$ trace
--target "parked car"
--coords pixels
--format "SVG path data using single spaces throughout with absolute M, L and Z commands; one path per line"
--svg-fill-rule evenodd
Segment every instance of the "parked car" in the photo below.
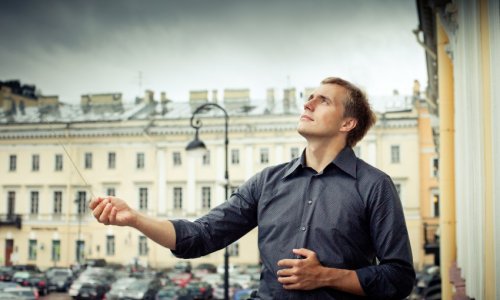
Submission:
M 193 277 L 191 273 L 185 273 L 182 272 L 178 273 L 171 273 L 169 277 L 170 277 L 170 280 L 176 284 L 181 287 L 185 287 L 192 279 Z
M 174 266 L 174 271 L 181 272 L 183 272 L 190 273 L 192 269 L 192 266 L 190 261 L 178 261 Z
M 20 285 L 14 282 L 6 282 L 0 281 L 0 291 L 2 291 L 7 288 L 21 287 L 20 286 Z
M 193 299 L 212 299 L 213 295 L 213 289 L 211 285 L 205 282 L 199 281 L 197 281 L 193 282 L 193 281 L 186 285 L 186 289 L 190 290 L 190 294 L 195 298 Z
M 47 287 L 47 281 L 45 276 L 43 273 L 39 273 L 27 271 L 19 271 L 13 274 L 12 281 L 22 286 L 34 287 L 38 290 L 41 295 L 46 295 L 48 290 Z
M 214 286 L 214 290 L 213 295 L 215 299 L 224 299 L 224 284 L 220 284 L 215 287 Z M 235 293 L 243 288 L 240 285 L 236 283 L 231 283 L 230 281 L 229 287 L 229 291 L 228 289 L 229 294 L 229 298 L 233 298 Z
M 119 279 L 113 283 L 111 285 L 111 289 L 107 292 L 105 296 L 106 300 L 117 300 L 121 297 L 125 297 L 125 291 L 131 284 L 137 280 L 136 278 L 130 277 L 125 277 Z
M 19 296 L 15 295 L 14 294 L 2 291 L 0 291 L 0 300 L 23 300 L 23 298 Z
M 82 284 L 77 294 L 74 298 L 77 300 L 99 300 L 104 299 L 104 297 L 109 288 L 109 286 L 98 282 L 87 282 Z
M 163 288 L 159 290 L 155 298 L 155 300 L 191 300 L 195 299 L 190 290 L 186 288 L 182 288 L 177 286 L 169 286 Z
M 28 287 L 15 287 L 13 288 L 7 288 L 3 291 L 5 292 L 11 294 L 20 299 L 25 300 L 37 300 L 39 297 L 38 292 L 36 288 Z M 9 299 L 10 300 L 13 298 Z
M 6 266 L 8 267 L 0 267 L 0 281 L 11 281 L 12 276 L 15 271 L 10 267 Z
M 73 280 L 73 272 L 68 268 L 54 268 L 49 270 L 45 273 L 47 278 L 47 287 L 49 291 L 59 291 L 66 292 L 72 284 Z
M 145 278 L 143 279 L 138 279 L 130 284 L 124 291 L 124 296 L 119 298 L 121 300 L 154 300 L 157 293 L 160 290 L 161 286 L 160 280 L 157 278 Z
M 207 263 L 204 263 L 197 265 L 194 269 L 193 273 L 197 274 L 216 273 L 217 271 L 217 267 L 213 264 Z

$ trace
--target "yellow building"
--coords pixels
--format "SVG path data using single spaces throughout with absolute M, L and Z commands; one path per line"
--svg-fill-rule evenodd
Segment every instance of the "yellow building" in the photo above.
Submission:
M 0 227 L 0 250 L 1 264 L 20 263 L 33 263 L 45 268 L 55 265 L 69 265 L 85 258 L 104 258 L 110 262 L 125 264 L 135 262 L 156 267 L 171 266 L 176 260 L 171 253 L 150 241 L 134 229 L 99 225 L 87 211 L 87 203 L 92 195 L 110 194 L 120 196 L 128 201 L 131 206 L 147 214 L 161 218 L 183 218 L 194 219 L 224 201 L 224 143 L 224 118 L 216 110 L 203 113 L 200 137 L 206 144 L 209 152 L 201 158 L 188 156 L 184 149 L 194 136 L 194 129 L 188 124 L 194 107 L 208 101 L 208 91 L 192 92 L 192 103 L 158 102 L 153 99 L 152 92 L 148 92 L 142 102 L 134 104 L 122 103 L 120 110 L 113 112 L 103 108 L 106 103 L 99 103 L 99 109 L 94 109 L 86 96 L 80 106 L 62 105 L 52 118 L 46 115 L 42 120 L 33 108 L 28 108 L 25 115 L 16 114 L 11 118 L 0 118 L 0 168 L 3 172 L 0 181 L 0 216 L 3 221 Z M 301 154 L 306 141 L 295 131 L 301 109 L 294 89 L 288 89 L 285 101 L 275 102 L 273 90 L 269 90 L 266 103 L 250 103 L 248 90 L 228 91 L 224 93 L 224 105 L 229 104 L 229 175 L 231 188 L 235 188 L 264 167 L 288 161 Z M 377 124 L 355 150 L 361 158 L 387 172 L 392 177 L 401 196 L 413 247 L 415 265 L 423 265 L 420 176 L 421 169 L 420 122 L 419 100 L 414 97 L 395 97 L 399 100 L 406 99 L 402 109 L 393 109 L 379 116 Z M 256 229 L 230 247 L 231 263 L 247 264 L 259 262 Z M 196 260 L 220 264 L 224 259 L 220 251 Z M 212 101 L 218 101 L 214 92 Z
M 420 26 L 416 33 L 426 52 L 429 78 L 427 96 L 434 114 L 439 116 L 439 124 L 434 128 L 439 138 L 439 158 L 440 212 L 439 216 L 442 290 L 442 299 L 468 299 L 500 299 L 500 257 L 500 184 L 498 172 L 500 168 L 500 104 L 500 1 L 490 0 L 439 1 L 418 0 L 417 4 Z

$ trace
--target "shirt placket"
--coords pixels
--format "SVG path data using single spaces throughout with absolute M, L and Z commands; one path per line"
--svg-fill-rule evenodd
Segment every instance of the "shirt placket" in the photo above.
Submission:
M 296 248 L 308 248 L 307 242 L 310 234 L 310 230 L 314 213 L 315 205 L 318 199 L 319 194 L 320 178 L 320 174 L 314 174 L 309 177 L 308 184 L 306 188 L 306 192 L 302 201 L 302 212 L 298 230 Z M 296 258 L 301 259 L 302 257 L 298 255 L 294 257 Z

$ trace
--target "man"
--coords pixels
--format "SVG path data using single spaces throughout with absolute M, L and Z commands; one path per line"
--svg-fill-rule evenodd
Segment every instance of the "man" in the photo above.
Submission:
M 304 105 L 304 112 L 299 119 L 298 132 L 307 139 L 307 145 L 301 157 L 287 163 L 267 168 L 244 183 L 227 201 L 196 221 L 178 220 L 156 220 L 132 210 L 123 200 L 111 197 L 93 199 L 90 204 L 94 216 L 103 224 L 132 226 L 156 242 L 172 250 L 177 257 L 192 258 L 208 254 L 229 245 L 257 226 L 260 255 L 263 264 L 259 294 L 262 299 L 368 299 L 402 299 L 411 292 L 415 277 L 410 246 L 401 203 L 390 177 L 356 157 L 352 148 L 375 122 L 375 117 L 364 94 L 357 87 L 341 78 L 325 78 Z

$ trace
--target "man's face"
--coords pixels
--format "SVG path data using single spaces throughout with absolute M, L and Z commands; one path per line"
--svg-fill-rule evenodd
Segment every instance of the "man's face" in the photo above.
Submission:
M 298 128 L 298 132 L 306 138 L 325 138 L 330 139 L 337 136 L 341 132 L 346 130 L 343 127 L 345 120 L 343 116 L 344 114 L 344 99 L 346 98 L 347 92 L 344 87 L 334 84 L 322 84 L 311 94 L 308 100 L 304 105 L 304 111 L 299 120 Z

